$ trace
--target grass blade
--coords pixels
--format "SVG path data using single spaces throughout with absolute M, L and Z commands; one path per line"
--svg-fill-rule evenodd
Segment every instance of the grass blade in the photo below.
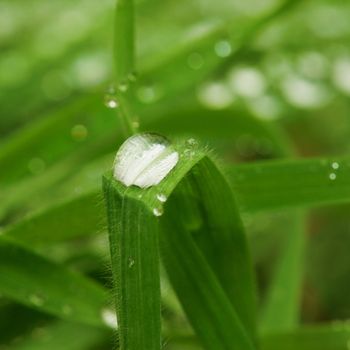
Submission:
M 350 201 L 350 183 L 348 175 L 350 167 L 350 160 L 348 156 L 331 159 L 318 159 L 282 160 L 262 162 L 230 167 L 230 178 L 237 193 L 238 198 L 244 208 L 249 211 L 266 210 L 272 210 L 278 208 L 307 207 L 312 207 L 331 204 L 346 203 Z
M 112 259 L 116 283 L 125 287 L 116 291 L 121 335 L 121 341 L 128 342 L 123 337 L 131 338 L 132 335 L 138 339 L 139 349 L 143 349 L 141 339 L 146 329 L 150 327 L 150 316 L 142 311 L 149 305 L 142 304 L 148 295 L 148 304 L 153 304 L 158 297 L 158 289 L 150 290 L 149 285 L 156 285 L 156 278 L 159 284 L 158 271 L 154 265 L 158 249 L 155 238 L 150 244 L 147 237 L 153 230 L 153 235 L 157 235 L 157 221 L 153 214 L 154 209 L 159 207 L 157 196 L 160 192 L 169 198 L 164 207 L 172 218 L 175 211 L 180 219 L 169 223 L 166 213 L 161 220 L 161 242 L 162 254 L 171 280 L 189 318 L 206 348 L 211 349 L 228 348 L 253 349 L 252 337 L 254 332 L 255 312 L 252 279 L 252 273 L 244 237 L 237 214 L 232 215 L 231 211 L 235 206 L 231 191 L 221 174 L 203 152 L 194 153 L 192 157 L 183 156 L 171 174 L 159 185 L 146 190 L 133 187 L 127 189 L 113 179 L 111 173 L 105 176 L 105 189 L 108 206 Z M 205 219 L 206 212 L 212 208 L 210 203 L 199 211 L 201 220 L 210 220 L 209 224 L 210 230 L 199 234 L 205 235 L 202 241 L 194 239 L 195 232 L 188 232 L 188 226 L 181 224 L 181 217 L 189 214 L 191 225 L 196 222 L 196 218 L 191 218 L 192 212 L 185 204 L 193 207 L 191 193 L 187 193 L 187 186 L 194 190 L 195 196 L 207 196 L 206 200 L 217 190 L 214 202 L 217 206 L 222 194 L 230 203 L 219 207 L 224 209 L 216 220 L 212 217 Z M 218 262 L 214 261 L 210 247 L 213 243 L 217 251 Z M 148 266 L 142 266 L 138 259 L 146 259 L 146 254 L 151 261 Z M 148 334 L 158 340 L 157 329 L 152 328 Z M 189 176 L 197 179 L 196 184 L 182 180 Z M 205 175 L 206 182 L 201 182 L 196 175 L 198 172 Z M 122 225 L 117 225 L 117 213 L 122 219 Z M 178 150 L 183 153 L 187 146 L 182 145 Z M 211 193 L 205 193 L 205 185 L 210 189 Z M 130 269 L 130 257 L 135 261 Z M 134 272 L 138 272 L 138 280 L 133 277 Z M 179 205 L 178 194 L 183 205 Z M 182 196 L 181 191 L 185 191 L 186 195 Z M 232 268 L 227 268 L 228 263 Z
M 291 218 L 291 225 L 285 229 L 284 246 L 282 249 L 276 270 L 270 285 L 267 297 L 264 307 L 260 325 L 260 331 L 264 333 L 276 333 L 279 331 L 287 331 L 296 329 L 299 323 L 299 314 L 300 310 L 303 275 L 304 256 L 306 235 L 304 228 L 304 213 L 296 211 Z
M 105 305 L 106 299 L 106 293 L 104 289 L 92 281 L 78 273 L 70 271 L 64 267 L 54 263 L 11 240 L 3 238 L 0 241 L 0 290 L 1 294 L 9 298 L 44 312 L 46 312 L 68 320 L 101 327 L 105 325 L 102 320 L 101 313 Z
M 161 348 L 160 291 L 159 252 L 158 241 L 157 224 L 154 216 L 144 205 L 127 196 L 127 190 L 120 188 L 116 182 L 110 177 L 104 177 L 104 190 L 107 206 L 110 246 L 115 297 L 118 318 L 120 346 L 122 349 L 135 350 L 156 350 Z

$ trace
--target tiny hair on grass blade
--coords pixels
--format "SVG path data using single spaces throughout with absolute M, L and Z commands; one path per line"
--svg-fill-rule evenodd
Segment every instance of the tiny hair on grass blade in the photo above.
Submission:
M 231 189 L 225 178 L 207 154 L 191 141 L 180 143 L 174 146 L 179 155 L 179 162 L 166 178 L 157 185 L 146 189 L 133 186 L 127 187 L 115 179 L 111 171 L 105 174 L 103 179 L 109 225 L 112 265 L 115 287 L 115 295 L 121 348 L 147 350 L 160 349 L 160 312 L 159 261 L 161 256 L 171 282 L 188 318 L 195 330 L 205 349 L 232 349 L 253 350 L 255 341 L 255 305 L 253 272 L 245 236 Z

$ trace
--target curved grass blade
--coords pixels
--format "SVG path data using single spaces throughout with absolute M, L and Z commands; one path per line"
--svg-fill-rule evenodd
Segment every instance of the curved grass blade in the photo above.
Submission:
M 10 239 L 0 238 L 0 293 L 5 296 L 20 303 L 27 305 L 36 309 L 56 316 L 68 320 L 102 327 L 104 325 L 101 314 L 106 302 L 106 292 L 102 287 L 78 273 L 69 270 L 31 251 L 25 247 Z
M 161 219 L 161 243 L 162 253 L 169 276 L 189 318 L 206 348 L 211 349 L 228 348 L 253 349 L 253 339 L 255 316 L 255 305 L 252 273 L 244 237 L 237 214 L 232 215 L 231 211 L 235 206 L 231 191 L 220 173 L 203 152 L 194 152 L 193 157 L 183 156 L 171 174 L 159 185 L 146 190 L 133 187 L 127 189 L 108 174 L 104 179 L 109 217 L 112 261 L 116 282 L 126 288 L 117 290 L 117 299 L 121 344 L 134 341 L 137 336 L 139 349 L 143 349 L 142 336 L 149 327 L 149 316 L 144 311 L 149 305 L 143 303 L 148 299 L 148 303 L 154 303 L 154 310 L 158 310 L 158 288 L 151 291 L 150 285 L 156 286 L 159 281 L 158 269 L 152 264 L 158 259 L 157 232 L 157 219 L 153 213 L 161 213 L 162 203 L 157 199 L 160 193 L 169 199 L 165 205 L 166 214 Z M 191 208 L 196 201 L 192 196 L 206 196 L 207 207 L 198 209 L 200 221 L 205 219 L 205 213 L 212 208 L 210 203 L 212 192 L 206 194 L 205 185 L 212 191 L 220 191 L 214 197 L 216 206 L 221 195 L 230 202 L 217 208 L 225 208 L 217 219 L 210 217 L 209 230 L 202 233 L 202 239 L 195 239 L 188 230 L 188 226 L 182 224 L 179 216 L 188 216 L 190 220 L 189 228 L 195 226 L 198 218 L 193 215 Z M 147 254 L 152 263 L 148 266 L 142 265 L 139 259 L 147 259 Z M 153 335 L 158 347 L 159 329 L 153 328 Z M 184 179 L 188 176 L 194 177 L 195 183 L 187 183 Z M 149 243 L 150 230 L 153 230 L 154 242 Z M 204 172 L 203 183 L 200 179 L 198 172 Z M 180 194 L 183 206 L 175 199 Z M 122 224 L 118 225 L 117 213 L 122 219 Z M 158 321 L 158 313 L 154 317 L 152 324 Z M 214 243 L 216 256 L 212 255 Z M 130 269 L 130 257 L 134 261 Z M 185 152 L 186 146 L 182 146 L 181 150 Z M 187 191 L 188 185 L 193 193 Z M 175 222 L 169 223 L 171 217 Z M 131 315 L 137 310 L 137 315 Z M 219 262 L 214 261 L 217 256 Z

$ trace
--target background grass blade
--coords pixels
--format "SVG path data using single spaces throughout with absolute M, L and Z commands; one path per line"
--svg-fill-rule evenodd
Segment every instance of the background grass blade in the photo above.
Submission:
M 77 322 L 103 327 L 102 312 L 105 306 L 107 296 L 105 290 L 97 284 L 78 273 L 70 271 L 64 267 L 54 263 L 43 257 L 32 252 L 26 248 L 9 239 L 1 238 L 0 243 L 0 293 L 9 298 L 44 312 L 49 313 L 61 318 Z
M 91 327 L 74 323 L 64 322 L 59 321 L 57 322 L 53 322 L 33 330 L 32 334 L 25 335 L 18 341 L 11 345 L 11 350 L 63 350 L 87 350 L 107 349 L 111 347 L 111 345 L 107 340 L 111 335 L 108 331 L 95 327 Z
M 337 158 L 330 159 L 313 159 L 270 161 L 231 167 L 231 178 L 234 187 L 237 192 L 237 196 L 243 207 L 250 211 L 261 210 L 272 210 L 277 208 L 308 207 L 349 202 L 350 198 L 350 183 L 348 175 L 350 165 L 350 161 L 349 157 Z
M 301 210 L 296 212 L 291 212 L 290 226 L 286 228 L 286 232 L 281 233 L 283 236 L 284 245 L 278 258 L 278 263 L 272 278 L 264 305 L 262 315 L 260 322 L 260 332 L 265 333 L 276 333 L 279 331 L 287 331 L 296 329 L 300 321 L 299 317 L 301 305 L 301 299 L 302 285 L 304 273 L 304 258 L 306 234 L 304 229 L 305 221 L 304 219 L 305 215 Z
M 340 321 L 330 325 L 309 326 L 296 331 L 279 333 L 268 335 L 262 338 L 262 350 L 276 350 L 282 348 L 286 350 L 348 350 L 349 346 L 350 332 L 350 328 L 348 323 Z

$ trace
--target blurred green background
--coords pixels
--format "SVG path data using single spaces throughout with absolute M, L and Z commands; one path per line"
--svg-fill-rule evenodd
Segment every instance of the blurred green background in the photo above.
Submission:
M 170 137 L 195 136 L 227 162 L 249 162 L 286 156 L 303 157 L 346 155 L 350 153 L 350 2 L 343 0 L 293 0 L 279 11 L 274 11 L 284 2 L 275 0 L 214 0 L 140 0 L 136 2 L 137 44 L 137 80 L 134 90 L 134 104 L 139 116 L 140 129 L 160 132 Z M 114 109 L 108 107 L 113 96 L 110 89 L 113 82 L 113 26 L 114 0 L 80 0 L 76 1 L 56 0 L 0 0 L 0 224 L 4 230 L 26 217 L 88 193 L 104 170 L 111 166 L 114 152 L 123 140 L 119 119 Z M 350 227 L 349 204 L 310 210 L 306 229 L 308 238 L 302 300 L 302 320 L 307 323 L 350 318 Z M 80 268 L 106 284 L 109 279 L 105 226 L 96 229 L 102 218 L 92 218 L 90 236 L 58 243 L 32 244 L 39 252 L 57 261 Z M 282 242 L 281 233 L 288 224 L 290 212 L 244 214 L 244 221 L 251 239 L 262 300 Z M 3 316 L 6 308 L 17 308 L 31 320 L 40 316 L 4 298 L 0 299 Z M 20 330 L 12 335 L 7 332 L 4 344 L 18 337 Z M 23 315 L 23 332 L 27 324 Z

